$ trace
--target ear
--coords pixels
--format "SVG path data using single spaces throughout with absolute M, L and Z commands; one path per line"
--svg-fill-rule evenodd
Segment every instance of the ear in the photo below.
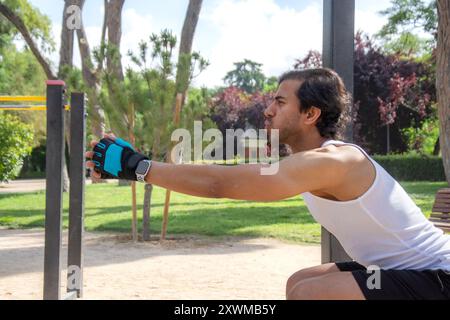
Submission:
M 321 115 L 321 110 L 318 108 L 313 106 L 306 112 L 305 113 L 305 121 L 304 119 L 305 124 L 310 125 L 315 125 L 320 117 Z

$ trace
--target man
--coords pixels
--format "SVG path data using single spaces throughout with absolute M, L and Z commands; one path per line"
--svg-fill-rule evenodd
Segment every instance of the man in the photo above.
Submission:
M 279 129 L 280 143 L 289 144 L 294 154 L 279 162 L 279 171 L 274 175 L 260 175 L 260 164 L 241 165 L 232 167 L 224 166 L 175 165 L 157 162 L 149 162 L 145 156 L 135 152 L 129 144 L 112 136 L 108 136 L 99 143 L 93 142 L 94 151 L 85 155 L 93 160 L 87 163 L 88 168 L 94 169 L 93 178 L 119 177 L 132 180 L 142 180 L 177 192 L 200 197 L 223 198 L 257 201 L 272 201 L 285 199 L 302 194 L 311 213 L 318 222 L 334 234 L 354 261 L 346 263 L 330 263 L 298 271 L 288 279 L 286 289 L 287 299 L 450 299 L 450 239 L 428 221 L 399 184 L 358 146 L 334 140 L 350 100 L 342 80 L 334 71 L 327 69 L 313 69 L 302 71 L 291 71 L 281 76 L 275 99 L 265 111 L 266 129 Z M 381 269 L 379 288 L 372 288 L 368 283 L 372 274 L 365 269 L 373 264 Z

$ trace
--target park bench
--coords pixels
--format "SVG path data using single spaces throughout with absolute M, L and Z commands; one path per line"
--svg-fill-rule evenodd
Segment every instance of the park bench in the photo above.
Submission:
M 436 196 L 432 211 L 430 218 L 430 221 L 434 223 L 435 226 L 441 229 L 445 232 L 450 232 L 450 188 L 446 188 L 439 190 Z

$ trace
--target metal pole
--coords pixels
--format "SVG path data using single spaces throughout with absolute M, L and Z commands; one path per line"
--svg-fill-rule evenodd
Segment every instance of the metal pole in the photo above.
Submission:
M 67 292 L 76 294 L 78 298 L 82 298 L 83 286 L 83 245 L 84 217 L 85 164 L 85 159 L 86 135 L 85 137 L 86 125 L 85 94 L 81 93 L 72 93 L 71 97 L 70 144 L 70 184 L 69 221 L 68 254 Z
M 354 32 L 355 0 L 324 0 L 323 29 L 323 63 L 324 67 L 332 68 L 341 76 L 349 92 L 353 93 L 354 80 L 353 79 L 354 72 L 353 68 L 354 64 Z M 345 261 L 351 260 L 336 238 L 324 228 L 322 228 L 322 263 Z M 349 142 L 353 141 L 353 123 L 346 124 L 345 140 Z M 351 110 L 347 111 L 351 114 Z
M 63 98 L 65 89 L 65 85 L 63 81 L 55 80 L 47 81 L 47 132 L 46 155 L 46 200 L 45 223 L 44 275 L 44 289 L 43 296 L 45 300 L 56 300 L 60 299 L 61 252 L 62 228 L 63 163 L 64 149 L 64 103 Z

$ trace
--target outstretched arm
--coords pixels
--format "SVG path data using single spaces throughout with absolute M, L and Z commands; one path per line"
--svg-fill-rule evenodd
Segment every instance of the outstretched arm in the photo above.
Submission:
M 215 198 L 225 198 L 241 200 L 266 201 L 274 201 L 291 197 L 307 191 L 319 190 L 330 187 L 340 181 L 344 167 L 329 154 L 315 151 L 309 151 L 295 154 L 279 162 L 279 171 L 273 175 L 261 175 L 261 164 L 248 164 L 233 166 L 207 165 L 177 165 L 155 162 L 146 178 L 147 182 L 181 193 L 202 197 Z
M 345 174 L 346 168 L 345 164 L 331 152 L 312 150 L 295 154 L 279 162 L 278 172 L 273 175 L 261 175 L 261 164 L 248 164 L 233 166 L 207 165 L 181 165 L 153 162 L 151 169 L 146 177 L 146 182 L 160 186 L 173 191 L 199 197 L 216 198 L 226 198 L 240 200 L 265 201 L 273 201 L 288 198 L 304 192 L 321 190 L 338 185 L 342 180 Z M 88 161 L 87 166 L 91 168 L 95 167 L 92 161 Z M 93 178 L 99 178 L 98 172 L 93 172 Z M 92 152 L 88 152 L 87 157 L 92 158 Z

